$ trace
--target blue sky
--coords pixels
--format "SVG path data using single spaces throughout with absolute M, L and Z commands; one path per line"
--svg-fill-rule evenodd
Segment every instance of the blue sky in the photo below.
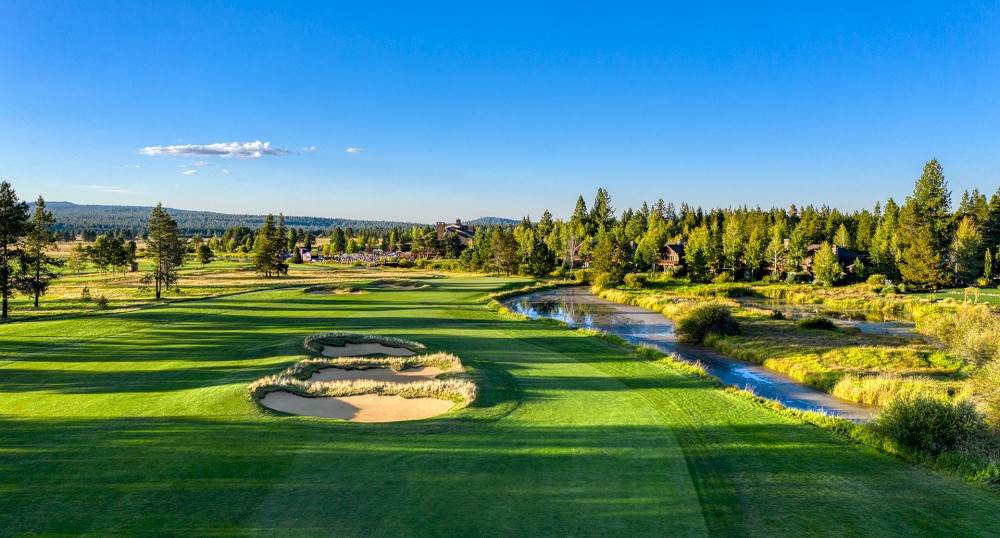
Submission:
M 630 3 L 403 3 L 164 2 L 55 2 L 7 0 L 0 5 L 0 178 L 11 181 L 22 197 L 90 203 L 164 205 L 188 209 L 423 221 L 484 216 L 538 217 L 545 208 L 567 217 L 580 193 L 590 202 L 598 186 L 606 187 L 619 210 L 659 198 L 701 206 L 825 204 L 852 211 L 890 197 L 905 198 L 927 159 L 938 157 L 955 196 L 975 186 L 991 194 L 1000 184 L 1000 8 L 996 3 L 832 3 L 817 7 L 808 2 L 677 5 Z

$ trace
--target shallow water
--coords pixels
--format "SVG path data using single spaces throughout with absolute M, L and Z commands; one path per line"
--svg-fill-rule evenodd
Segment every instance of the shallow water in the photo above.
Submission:
M 568 287 L 539 292 L 506 300 L 502 303 L 512 311 L 534 319 L 547 318 L 562 321 L 573 327 L 592 329 L 616 335 L 633 344 L 653 347 L 667 353 L 673 353 L 690 362 L 700 362 L 710 374 L 730 385 L 749 390 L 759 396 L 777 401 L 792 409 L 824 412 L 831 415 L 856 421 L 869 419 L 873 414 L 872 408 L 839 399 L 829 394 L 800 384 L 786 376 L 756 364 L 726 356 L 709 347 L 681 343 L 675 340 L 672 321 L 662 314 L 634 306 L 617 303 L 600 298 L 584 287 Z
M 918 337 L 916 332 L 915 323 L 882 314 L 877 314 L 860 310 L 834 309 L 824 305 L 814 304 L 793 303 L 779 300 L 765 299 L 737 299 L 743 306 L 781 312 L 788 319 L 797 320 L 815 316 L 821 316 L 829 318 L 838 326 L 845 327 L 855 327 L 863 333 L 912 338 Z

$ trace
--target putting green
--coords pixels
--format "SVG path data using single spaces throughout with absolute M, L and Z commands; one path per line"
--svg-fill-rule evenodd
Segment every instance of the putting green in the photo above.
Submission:
M 272 534 L 377 535 L 796 535 L 997 534 L 1000 495 L 857 447 L 826 432 L 777 415 L 695 379 L 638 358 L 609 343 L 550 325 L 506 319 L 484 308 L 477 298 L 509 280 L 467 278 L 440 280 L 418 291 L 388 290 L 359 295 L 312 296 L 296 290 L 258 292 L 97 317 L 0 325 L 4 364 L 0 368 L 0 533 L 85 533 Z M 333 330 L 384 334 L 423 342 L 430 350 L 457 353 L 480 380 L 481 395 L 474 406 L 424 421 L 374 425 L 270 414 L 243 397 L 247 384 L 303 358 L 302 337 Z

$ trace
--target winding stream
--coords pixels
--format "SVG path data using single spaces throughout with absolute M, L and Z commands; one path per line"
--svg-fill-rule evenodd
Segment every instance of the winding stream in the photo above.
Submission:
M 502 303 L 512 311 L 534 319 L 548 318 L 564 322 L 573 327 L 593 329 L 616 335 L 635 345 L 646 345 L 667 353 L 673 353 L 690 362 L 700 362 L 708 372 L 726 384 L 749 390 L 758 396 L 777 401 L 792 409 L 821 412 L 854 421 L 862 421 L 872 418 L 874 408 L 839 399 L 827 393 L 800 384 L 785 375 L 756 364 L 730 357 L 708 347 L 678 342 L 674 337 L 673 322 L 662 314 L 634 306 L 622 304 L 600 298 L 584 287 L 568 287 L 538 292 L 513 298 Z

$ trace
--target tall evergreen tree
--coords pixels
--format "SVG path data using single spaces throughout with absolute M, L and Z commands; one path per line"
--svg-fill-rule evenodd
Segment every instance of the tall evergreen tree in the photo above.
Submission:
M 40 195 L 36 202 L 36 207 L 23 242 L 21 266 L 20 275 L 18 279 L 18 288 L 24 293 L 33 297 L 34 308 L 38 308 L 40 296 L 46 292 L 52 280 L 57 276 L 56 269 L 64 264 L 64 261 L 47 255 L 47 250 L 56 246 L 57 237 L 55 231 L 56 220 L 51 211 L 47 210 L 44 200 Z
M 607 190 L 603 188 L 599 188 L 596 195 L 594 204 L 591 210 L 590 217 L 590 221 L 593 227 L 592 234 L 596 234 L 596 232 L 602 229 L 610 229 L 613 225 L 615 221 L 614 214 L 614 209 L 611 205 L 610 195 Z
M 891 197 L 886 203 L 883 216 L 876 227 L 870 248 L 870 258 L 876 272 L 884 275 L 893 280 L 897 279 L 899 275 L 898 267 L 899 249 L 896 240 L 899 223 L 899 208 Z
M 155 298 L 160 299 L 163 288 L 169 289 L 169 285 L 177 280 L 177 270 L 183 262 L 184 246 L 178 235 L 176 222 L 163 207 L 159 202 L 153 210 L 148 223 L 149 236 L 147 242 L 147 256 L 153 260 L 154 265 L 152 278 L 155 283 Z
M 843 270 L 839 263 L 837 256 L 830 243 L 823 243 L 815 254 L 813 260 L 812 269 L 817 283 L 826 286 L 830 286 L 837 282 L 843 275 Z
M 956 281 L 966 284 L 972 282 L 978 277 L 983 266 L 983 251 L 981 230 L 974 216 L 965 214 L 958 227 L 951 251 L 952 263 Z
M 941 262 L 941 255 L 935 247 L 932 232 L 925 228 L 919 231 L 917 236 L 902 253 L 899 267 L 902 278 L 905 282 L 924 288 L 937 288 L 946 284 L 949 280 L 948 275 Z
M 29 211 L 27 203 L 18 199 L 16 193 L 9 182 L 3 180 L 0 184 L 0 297 L 2 297 L 2 310 L 0 310 L 0 319 L 7 319 L 8 315 L 9 299 L 16 293 L 17 263 L 21 256 L 20 241 L 29 231 Z

